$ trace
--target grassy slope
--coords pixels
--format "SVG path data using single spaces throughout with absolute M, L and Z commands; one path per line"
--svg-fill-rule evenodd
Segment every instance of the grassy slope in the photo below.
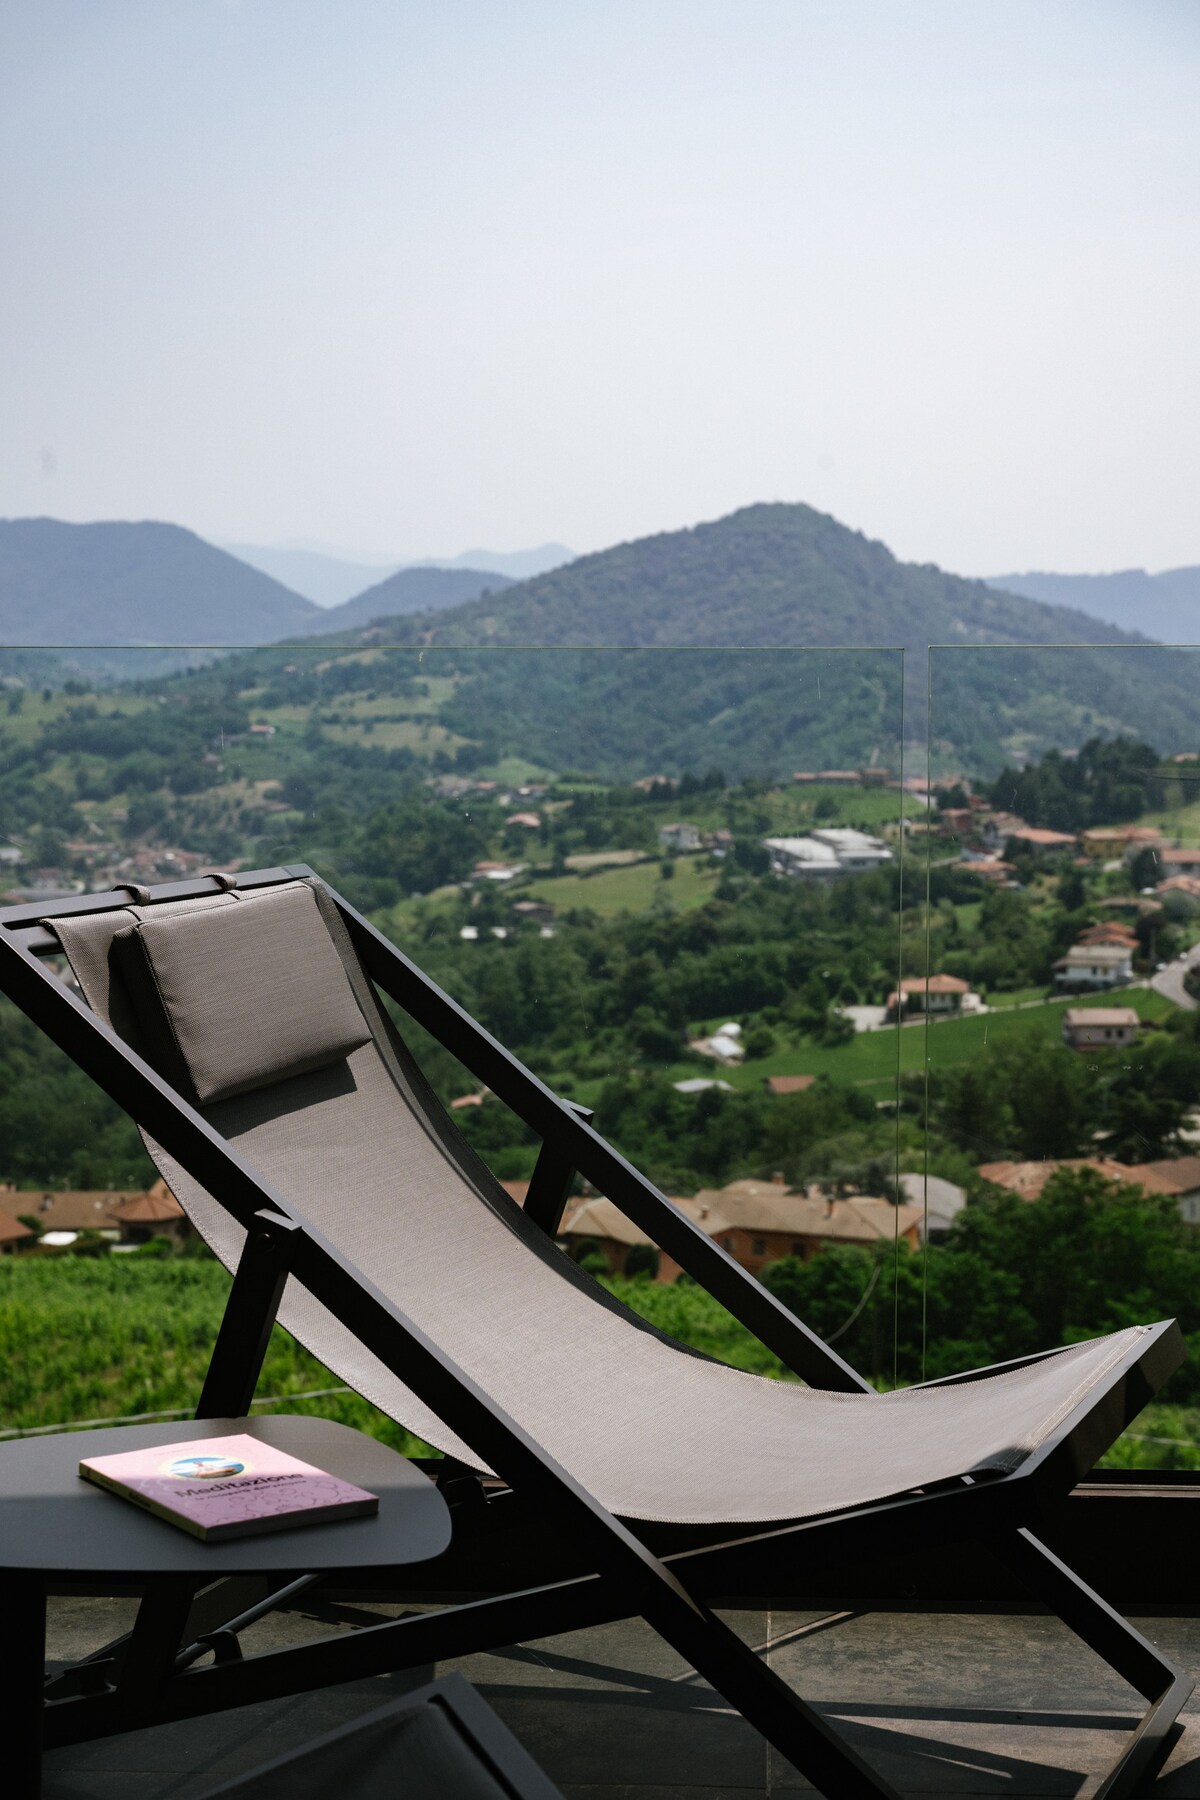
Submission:
M 754 1087 L 769 1075 L 806 1073 L 827 1074 L 836 1081 L 890 1087 L 896 1078 L 897 1033 L 890 1029 L 858 1034 L 846 1045 L 829 1048 L 814 1044 L 790 1048 L 722 1074 L 737 1087 Z M 951 1067 L 974 1059 L 995 1043 L 1017 1038 L 1060 1041 L 1063 1003 L 1049 1003 L 930 1024 L 928 1033 L 929 1055 L 934 1066 Z M 1133 1006 L 1143 1019 L 1161 1019 L 1174 1011 L 1170 1002 L 1152 990 L 1136 988 L 1123 991 L 1118 998 L 1096 996 L 1075 1000 L 1073 1004 L 1088 1006 L 1118 1004 Z M 924 1066 L 927 1033 L 922 1023 L 904 1027 L 899 1032 L 902 1073 L 919 1072 Z M 693 1066 L 680 1065 L 677 1078 L 697 1072 Z

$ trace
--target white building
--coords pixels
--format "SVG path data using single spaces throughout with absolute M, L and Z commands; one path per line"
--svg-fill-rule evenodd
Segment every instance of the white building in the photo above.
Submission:
M 734 1021 L 721 1026 L 710 1038 L 692 1041 L 688 1046 L 692 1051 L 711 1057 L 718 1062 L 726 1065 L 740 1062 L 744 1058 L 745 1048 L 741 1040 L 741 1026 Z
M 1081 1008 L 1066 1008 L 1063 1019 L 1062 1034 L 1064 1045 L 1079 1051 L 1102 1048 L 1126 1048 L 1135 1041 L 1140 1023 L 1138 1013 L 1132 1008 Z
M 829 846 L 811 837 L 770 837 L 762 840 L 763 846 L 770 854 L 772 871 L 779 874 L 816 879 L 835 879 L 844 872 L 835 851 Z
M 851 828 L 831 828 L 814 829 L 811 835 L 818 841 L 832 848 L 843 867 L 849 871 L 869 870 L 881 867 L 893 860 L 893 853 L 880 838 Z
M 701 833 L 695 824 L 688 822 L 675 822 L 662 825 L 658 834 L 660 845 L 665 848 L 680 851 L 693 851 L 701 848 Z
M 771 857 L 772 870 L 776 873 L 818 880 L 836 879 L 848 874 L 869 871 L 885 865 L 893 859 L 893 853 L 882 840 L 849 828 L 831 828 L 814 831 L 803 837 L 772 837 L 761 840 Z
M 1093 944 L 1073 946 L 1054 966 L 1055 985 L 1061 991 L 1103 990 L 1128 984 L 1133 978 L 1132 950 L 1122 945 Z

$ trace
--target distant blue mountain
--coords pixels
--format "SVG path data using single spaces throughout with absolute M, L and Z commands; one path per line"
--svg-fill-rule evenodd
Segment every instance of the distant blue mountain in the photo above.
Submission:
M 1069 575 L 1039 572 L 1002 575 L 987 579 L 991 587 L 1050 604 L 1075 607 L 1108 624 L 1166 643 L 1200 643 L 1200 567 L 1189 566 L 1152 575 L 1141 569 L 1094 575 Z

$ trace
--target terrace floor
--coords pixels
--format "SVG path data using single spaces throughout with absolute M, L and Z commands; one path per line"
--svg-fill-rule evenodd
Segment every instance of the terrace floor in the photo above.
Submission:
M 807 1786 L 643 1625 L 631 1622 L 597 1629 L 241 1710 L 51 1752 L 46 1759 L 44 1800 L 197 1800 L 220 1781 L 294 1747 L 455 1666 L 472 1681 L 570 1800 L 770 1800 Z M 757 1609 L 727 1614 L 734 1626 L 810 1698 L 843 1721 L 848 1736 L 905 1796 L 1063 1796 L 1087 1800 L 1141 1706 L 1132 1693 L 1050 1616 L 1016 1611 L 824 1614 Z M 398 1608 L 318 1599 L 261 1621 L 242 1639 L 247 1653 L 376 1620 Z M 48 1654 L 73 1661 L 124 1629 L 133 1612 L 129 1601 L 52 1599 Z M 1200 1800 L 1200 1702 L 1192 1696 L 1181 1736 L 1152 1790 L 1156 1800 Z M 1200 1678 L 1200 1618 L 1139 1617 L 1139 1629 Z

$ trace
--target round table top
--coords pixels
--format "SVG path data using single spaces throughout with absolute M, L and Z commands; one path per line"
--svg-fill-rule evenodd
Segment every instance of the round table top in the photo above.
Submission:
M 326 1418 L 265 1414 L 257 1417 L 196 1420 L 63 1433 L 0 1443 L 0 1569 L 60 1574 L 295 1573 L 416 1563 L 438 1556 L 451 1540 L 450 1514 L 436 1485 L 398 1453 L 372 1438 Z M 279 1530 L 214 1544 L 202 1540 L 78 1476 L 79 1459 L 237 1434 L 249 1435 L 379 1495 L 377 1516 Z

